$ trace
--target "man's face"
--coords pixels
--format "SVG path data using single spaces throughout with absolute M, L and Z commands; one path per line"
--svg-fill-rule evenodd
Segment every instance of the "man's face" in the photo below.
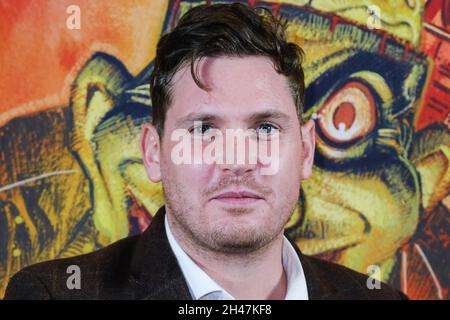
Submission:
M 265 246 L 281 234 L 299 198 L 300 181 L 308 177 L 311 171 L 314 143 L 314 125 L 309 121 L 301 130 L 293 98 L 290 92 L 286 77 L 277 73 L 270 59 L 263 57 L 221 57 L 204 59 L 199 64 L 199 79 L 209 90 L 204 90 L 197 86 L 192 77 L 189 66 L 181 69 L 174 75 L 171 105 L 167 111 L 162 142 L 152 125 L 145 126 L 141 143 L 148 175 L 153 182 L 162 181 L 166 200 L 166 210 L 172 227 L 196 244 L 213 251 L 228 252 L 249 252 Z M 172 133 L 185 130 L 183 136 L 191 147 L 192 152 L 183 150 L 194 157 L 203 154 L 212 143 L 216 143 L 216 149 L 222 152 L 221 160 L 210 162 L 205 161 L 177 164 L 174 160 L 174 149 L 181 141 L 172 139 Z M 271 163 L 263 161 L 257 151 L 257 162 L 250 159 L 250 141 L 256 142 L 258 149 L 264 144 Z M 243 132 L 253 132 L 255 136 L 249 135 L 242 146 L 235 137 L 244 137 Z M 227 157 L 229 151 L 237 155 L 244 153 L 244 161 L 237 161 L 239 156 Z M 275 162 L 275 171 L 266 170 Z M 227 133 L 237 134 L 231 139 Z

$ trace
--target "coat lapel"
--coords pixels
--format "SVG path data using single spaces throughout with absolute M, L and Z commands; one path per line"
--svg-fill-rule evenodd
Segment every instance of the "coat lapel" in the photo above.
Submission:
M 172 251 L 167 238 L 164 221 L 165 217 L 165 208 L 161 207 L 153 218 L 151 223 L 139 239 L 132 260 L 131 269 L 131 273 L 136 285 L 136 297 L 142 299 L 150 299 L 154 300 L 163 299 L 192 300 L 189 289 L 176 259 Z

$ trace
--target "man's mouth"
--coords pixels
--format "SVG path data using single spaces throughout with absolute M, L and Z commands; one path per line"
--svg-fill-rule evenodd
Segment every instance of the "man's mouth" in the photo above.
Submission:
M 249 191 L 240 191 L 238 192 L 226 192 L 212 198 L 211 200 L 219 201 L 223 203 L 235 205 L 239 205 L 252 204 L 256 203 L 264 199 L 265 198 L 253 192 Z

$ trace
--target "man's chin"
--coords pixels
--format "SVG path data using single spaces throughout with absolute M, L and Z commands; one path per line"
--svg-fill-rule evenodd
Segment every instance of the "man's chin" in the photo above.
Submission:
M 210 243 L 210 247 L 213 251 L 229 254 L 248 254 L 256 251 L 265 246 L 269 241 L 262 239 L 251 239 L 245 238 L 247 239 L 238 238 L 226 237 L 228 238 L 217 239 L 212 243 Z
M 209 233 L 208 245 L 215 250 L 225 253 L 248 253 L 253 252 L 265 246 L 273 240 L 276 236 L 268 229 L 266 225 L 259 225 L 254 223 L 254 221 L 242 221 L 225 224 L 219 223 L 215 225 Z

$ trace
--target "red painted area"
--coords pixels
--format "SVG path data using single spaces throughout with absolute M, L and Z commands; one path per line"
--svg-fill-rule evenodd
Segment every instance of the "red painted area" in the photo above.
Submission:
M 157 42 L 152 36 L 150 27 L 152 23 L 162 25 L 157 15 L 146 15 L 141 13 L 152 12 L 152 8 L 159 8 L 164 1 L 140 0 L 132 0 L 125 2 L 118 0 L 105 1 L 75 0 L 46 1 L 41 0 L 16 0 L 12 1 L 0 1 L 0 72 L 2 79 L 0 83 L 0 113 L 34 101 L 38 101 L 50 96 L 59 96 L 58 101 L 62 104 L 68 102 L 69 90 L 66 82 L 69 73 L 76 73 L 74 69 L 94 51 L 99 49 L 116 56 L 130 68 L 132 72 L 139 72 L 150 60 L 148 54 L 136 54 L 137 51 L 148 53 L 150 47 Z M 81 30 L 69 30 L 66 23 L 69 15 L 66 11 L 69 5 L 79 5 L 81 12 Z M 159 9 L 160 17 L 165 13 Z

